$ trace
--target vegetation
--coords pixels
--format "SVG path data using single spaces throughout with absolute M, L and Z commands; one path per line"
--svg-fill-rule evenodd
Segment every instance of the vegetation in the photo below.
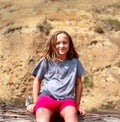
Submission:
M 116 66 L 120 67 L 120 59 L 116 64 Z
M 113 30 L 116 31 L 120 31 L 120 21 L 117 19 L 113 19 L 109 18 L 109 19 L 102 20 L 98 20 L 97 26 L 96 24 L 94 31 L 95 31 L 95 32 L 100 34 L 104 34 L 106 30 L 109 31 Z
M 83 86 L 86 88 L 93 88 L 94 86 L 93 81 L 92 83 L 93 76 L 89 75 L 85 75 L 87 76 L 84 76 L 83 81 Z
M 104 20 L 104 22 L 108 29 L 109 28 L 111 30 L 119 31 L 120 29 L 120 21 L 117 19 L 108 19 Z
M 53 28 L 52 27 L 51 25 L 48 21 L 46 17 L 43 22 L 43 23 L 38 24 L 37 27 L 41 33 L 42 32 L 45 33 L 47 35 L 51 32 L 49 31 Z

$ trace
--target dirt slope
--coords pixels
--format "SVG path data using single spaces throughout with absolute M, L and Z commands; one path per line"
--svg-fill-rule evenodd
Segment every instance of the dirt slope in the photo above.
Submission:
M 60 29 L 68 31 L 72 36 L 77 50 L 79 51 L 80 59 L 86 70 L 86 74 L 83 78 L 84 89 L 83 94 L 81 105 L 83 107 L 87 110 L 97 111 L 104 110 L 111 110 L 120 111 L 120 46 L 120 1 L 118 0 L 78 0 L 43 0 L 23 0 L 19 1 L 13 0 L 0 0 L 0 65 L 0 101 L 6 101 L 21 105 L 23 105 L 26 97 L 32 93 L 32 87 L 33 77 L 31 76 L 31 72 L 33 68 L 39 59 L 40 56 L 46 41 L 50 34 L 54 31 Z

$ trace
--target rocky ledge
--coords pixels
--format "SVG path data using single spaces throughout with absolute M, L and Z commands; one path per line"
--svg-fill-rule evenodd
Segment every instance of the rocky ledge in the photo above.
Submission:
M 0 122 L 36 122 L 35 117 L 35 116 L 27 112 L 25 107 L 21 107 L 15 106 L 9 104 L 3 103 L 5 102 L 0 102 Z M 85 116 L 81 117 L 82 116 L 78 115 L 79 117 L 79 122 L 120 122 L 120 114 L 118 113 L 112 113 L 108 112 L 110 113 L 89 113 Z M 55 120 L 58 122 L 58 121 L 60 122 L 59 120 Z

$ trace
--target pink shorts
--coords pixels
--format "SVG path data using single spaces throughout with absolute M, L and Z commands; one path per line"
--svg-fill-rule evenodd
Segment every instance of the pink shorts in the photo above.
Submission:
M 76 108 L 76 111 L 77 109 L 78 111 L 76 102 L 72 99 L 58 100 L 54 99 L 49 96 L 39 96 L 37 100 L 37 102 L 35 106 L 34 111 L 36 112 L 38 108 L 46 108 L 52 112 L 53 113 L 54 113 L 56 109 L 58 112 L 61 112 L 63 109 L 64 108 L 67 106 L 72 106 Z

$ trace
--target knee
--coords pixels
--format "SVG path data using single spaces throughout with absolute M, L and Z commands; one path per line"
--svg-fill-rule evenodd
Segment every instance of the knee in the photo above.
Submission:
M 51 116 L 52 114 L 53 113 L 49 110 L 45 108 L 40 108 L 36 111 L 36 115 L 41 115 L 39 116 L 43 115 L 41 116 L 46 115 Z
M 50 111 L 47 109 L 43 108 L 39 108 L 36 112 L 36 118 L 37 122 L 49 122 L 52 114 L 51 111 Z
M 61 112 L 61 116 L 65 119 L 66 118 L 76 118 L 77 114 L 77 110 L 75 108 L 71 107 L 70 108 L 66 108 L 66 110 L 64 110 Z
M 45 115 L 44 112 L 45 114 L 44 110 L 40 109 L 37 109 L 36 114 L 36 116 L 44 116 Z
M 65 117 L 71 118 L 69 117 L 75 117 L 77 115 L 77 111 L 74 109 L 73 109 L 69 110 L 69 111 L 65 113 Z

